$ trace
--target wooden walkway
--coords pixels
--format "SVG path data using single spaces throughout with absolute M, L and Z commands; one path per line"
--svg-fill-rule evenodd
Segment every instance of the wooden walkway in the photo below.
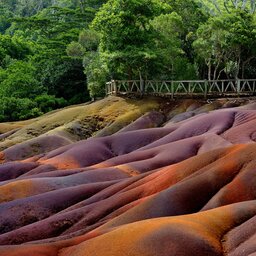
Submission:
M 237 80 L 196 80 L 174 81 L 167 81 L 145 80 L 147 81 L 139 80 L 113 80 L 107 83 L 106 84 L 106 95 L 126 95 L 130 94 L 139 95 L 146 95 L 167 96 L 172 98 L 187 97 L 185 98 L 202 97 L 206 98 L 213 97 L 226 97 L 230 96 L 236 97 L 243 96 L 251 96 L 256 95 L 256 79 L 241 79 Z

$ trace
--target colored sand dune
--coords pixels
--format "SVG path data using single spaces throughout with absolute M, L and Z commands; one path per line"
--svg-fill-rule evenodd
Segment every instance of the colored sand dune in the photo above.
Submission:
M 0 256 L 119 256 L 123 255 L 136 256 L 206 255 L 251 256 L 256 255 L 256 107 L 253 100 L 216 100 L 212 102 L 189 100 L 172 102 L 167 100 L 152 99 L 142 100 L 125 100 L 114 96 L 88 105 L 81 105 L 50 113 L 32 121 L 8 124 L 0 124 L 1 163 L 0 168 Z

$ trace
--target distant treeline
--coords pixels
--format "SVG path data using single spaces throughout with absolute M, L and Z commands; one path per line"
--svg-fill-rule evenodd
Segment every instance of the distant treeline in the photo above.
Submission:
M 256 26 L 255 1 L 235 0 L 120 0 L 0 0 L 0 121 L 23 119 L 36 116 L 53 109 L 67 105 L 88 101 L 92 97 L 104 94 L 105 82 L 111 79 L 191 79 L 256 78 Z

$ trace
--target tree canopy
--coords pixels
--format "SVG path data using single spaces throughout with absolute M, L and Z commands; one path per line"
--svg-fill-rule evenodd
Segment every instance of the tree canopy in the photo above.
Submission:
M 105 81 L 112 79 L 172 79 L 176 80 L 187 79 L 256 78 L 256 4 L 254 0 L 141 0 L 0 0 L 0 95 L 2 111 L 0 115 L 0 121 L 22 119 L 38 115 L 55 108 L 71 104 L 85 102 L 95 97 L 104 95 Z M 25 109 L 23 113 L 19 107 L 21 100 Z M 7 106 L 16 110 L 14 115 Z

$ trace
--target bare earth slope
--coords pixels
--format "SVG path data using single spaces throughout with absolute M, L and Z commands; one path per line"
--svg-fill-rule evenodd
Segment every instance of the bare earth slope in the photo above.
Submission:
M 34 120 L 9 124 L 0 124 L 1 155 L 0 176 L 0 256 L 9 256 L 156 256 L 185 255 L 192 256 L 205 255 L 252 256 L 256 254 L 256 105 L 253 100 L 218 100 L 205 102 L 193 100 L 177 101 L 173 102 L 161 99 L 153 99 L 139 100 L 110 97 L 88 105 L 76 106 L 53 112 Z

